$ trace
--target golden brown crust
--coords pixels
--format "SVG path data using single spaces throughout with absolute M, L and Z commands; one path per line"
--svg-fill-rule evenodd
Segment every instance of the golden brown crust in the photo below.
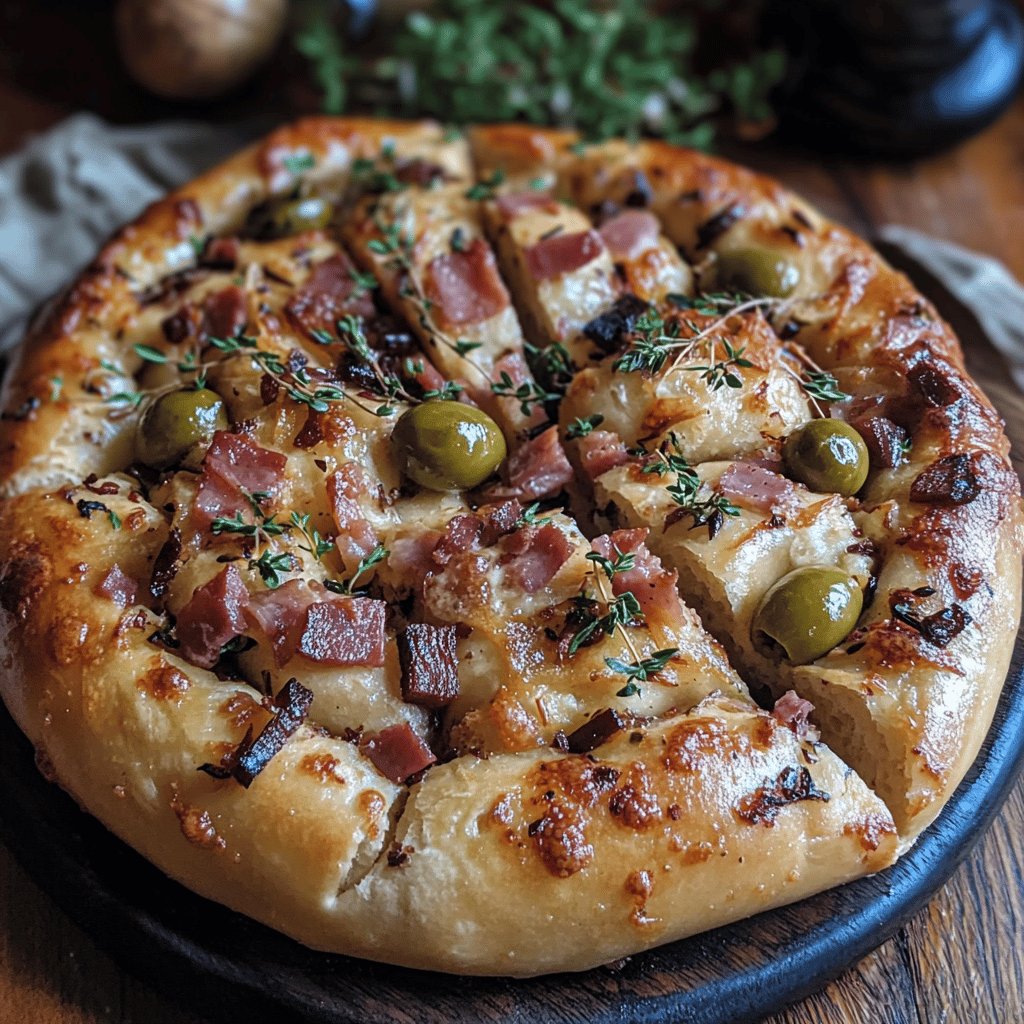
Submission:
M 653 142 L 574 147 L 572 134 L 511 125 L 474 128 L 468 146 L 433 124 L 314 117 L 286 127 L 156 204 L 118 234 L 32 330 L 4 387 L 0 433 L 0 590 L 5 702 L 64 787 L 105 824 L 175 878 L 310 945 L 430 969 L 517 975 L 581 969 L 768 908 L 885 867 L 939 811 L 975 756 L 996 703 L 1020 612 L 1021 500 L 998 415 L 965 373 L 957 339 L 901 274 L 773 181 L 716 159 Z M 596 204 L 640 194 L 688 265 L 673 270 L 679 281 L 714 288 L 722 254 L 755 243 L 785 253 L 800 275 L 789 305 L 798 343 L 866 407 L 896 417 L 914 441 L 908 461 L 873 472 L 860 501 L 835 513 L 830 542 L 853 528 L 876 545 L 879 591 L 850 645 L 798 670 L 769 663 L 782 691 L 792 686 L 815 703 L 823 744 L 758 708 L 692 611 L 662 608 L 631 631 L 642 654 L 679 647 L 663 678 L 638 695 L 623 691 L 604 659 L 629 656 L 618 635 L 568 661 L 562 637 L 576 595 L 597 579 L 587 543 L 568 519 L 552 516 L 567 555 L 540 589 L 517 593 L 509 582 L 510 542 L 500 538 L 432 565 L 425 581 L 383 565 L 371 584 L 413 621 L 458 627 L 463 691 L 439 733 L 424 708 L 402 703 L 393 623 L 377 666 L 333 669 L 261 644 L 232 662 L 232 671 L 277 692 L 294 673 L 314 691 L 312 712 L 248 788 L 195 769 L 226 764 L 249 728 L 263 729 L 277 712 L 257 687 L 197 667 L 164 642 L 173 616 L 230 564 L 251 591 L 260 587 L 250 548 L 237 536 L 212 541 L 194 521 L 195 473 L 178 473 L 146 486 L 127 475 L 138 410 L 110 414 L 116 390 L 167 383 L 133 346 L 180 352 L 160 333 L 167 316 L 201 317 L 212 296 L 242 288 L 246 330 L 285 360 L 296 350 L 316 369 L 331 365 L 287 306 L 322 263 L 354 257 L 363 269 L 391 273 L 372 246 L 372 218 L 282 241 L 243 241 L 245 274 L 195 269 L 197 239 L 240 233 L 253 210 L 302 186 L 349 205 L 360 161 L 378 161 L 386 148 L 390 169 L 407 162 L 447 184 L 415 193 L 425 206 L 410 264 L 381 290 L 430 352 L 431 333 L 416 322 L 402 273 L 426 271 L 456 208 L 475 241 L 479 224 L 500 235 L 495 203 L 475 212 L 454 183 L 504 167 L 510 190 L 548 183 L 575 206 L 581 232 Z M 470 512 L 460 498 L 403 495 L 388 443 L 389 423 L 358 407 L 305 410 L 242 364 L 226 361 L 209 370 L 241 437 L 289 460 L 273 512 L 303 508 L 323 535 L 344 537 L 353 517 L 376 539 L 409 552 L 442 536 Z M 730 326 L 757 357 L 726 429 L 693 426 L 705 408 L 692 387 L 666 399 L 643 381 L 620 402 L 618 430 L 629 443 L 687 421 L 694 461 L 741 457 L 780 438 L 812 413 L 782 367 L 777 321 L 758 317 Z M 491 319 L 489 363 L 521 352 L 517 314 L 532 333 L 582 341 L 568 311 L 584 308 L 568 273 L 542 289 L 512 282 L 515 304 Z M 401 724 L 422 741 L 447 742 L 458 757 L 397 784 L 377 765 L 361 735 Z M 293 579 L 307 589 L 355 568 L 360 554 L 347 547 L 310 558 L 296 534 L 278 542 L 297 564 Z M 971 620 L 942 645 L 893 615 L 889 596 L 920 589 L 918 619 L 957 605 Z M 571 387 L 563 418 L 599 411 L 610 367 L 596 361 Z M 586 753 L 553 749 L 605 708 L 620 716 Z M 528 422 L 499 406 L 511 445 L 526 445 Z M 630 503 L 607 479 L 596 486 L 627 520 Z M 605 252 L 598 307 L 617 293 Z M 529 546 L 539 527 L 519 524 L 507 529 Z M 720 636 L 738 666 L 764 673 Z M 518 251 L 497 245 L 506 277 Z M 115 565 L 137 593 L 106 578 Z

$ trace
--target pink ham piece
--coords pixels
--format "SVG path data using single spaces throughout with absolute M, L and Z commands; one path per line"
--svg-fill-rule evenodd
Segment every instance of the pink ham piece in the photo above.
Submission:
M 365 517 L 358 498 L 370 493 L 372 485 L 369 476 L 362 467 L 354 463 L 346 463 L 327 479 L 327 492 L 331 507 L 333 519 L 338 532 L 335 542 L 346 570 L 350 572 L 354 571 L 360 560 L 370 554 L 378 544 L 378 537 L 372 525 Z
M 724 471 L 717 485 L 717 490 L 727 498 L 747 508 L 767 514 L 791 509 L 796 503 L 797 490 L 795 485 L 787 478 L 761 466 L 747 462 L 734 462 Z
M 493 505 L 483 506 L 477 511 L 482 515 L 486 516 L 483 542 L 487 545 L 493 544 L 501 537 L 514 531 L 523 513 L 521 503 L 513 498 Z
M 499 485 L 490 492 L 492 497 L 513 497 L 526 502 L 557 494 L 572 480 L 572 470 L 558 436 L 557 427 L 553 426 L 539 435 L 524 443 L 507 461 L 505 468 L 507 485 Z
M 259 590 L 251 595 L 246 613 L 250 631 L 260 634 L 270 643 L 276 665 L 280 667 L 293 657 L 306 608 L 317 598 L 303 581 L 292 579 L 275 589 Z
M 216 577 L 195 590 L 191 598 L 177 616 L 176 631 L 181 656 L 191 663 L 203 668 L 211 668 L 219 659 L 222 647 L 233 638 L 245 632 L 247 625 L 245 611 L 249 602 L 249 595 L 243 579 L 235 566 L 228 564 Z
M 525 192 L 510 193 L 499 196 L 496 205 L 506 223 L 511 221 L 524 212 L 537 209 L 553 214 L 558 212 L 558 204 L 547 190 L 530 190 Z
M 525 257 L 528 271 L 535 281 L 545 281 L 581 269 L 605 251 L 603 242 L 597 231 L 591 229 L 586 231 L 573 233 L 559 233 L 543 239 L 525 249 Z
M 362 743 L 361 750 L 385 777 L 396 783 L 400 783 L 434 763 L 436 758 L 424 742 L 406 722 L 398 725 L 388 727 L 366 738 Z
M 502 560 L 506 568 L 506 575 L 512 584 L 531 594 L 537 593 L 550 582 L 573 553 L 574 547 L 562 531 L 551 523 L 538 527 L 528 526 L 508 536 L 502 545 L 506 554 Z
M 622 440 L 617 434 L 610 431 L 595 430 L 577 440 L 577 449 L 582 469 L 589 479 L 594 480 L 610 470 L 628 462 L 630 457 Z
M 779 723 L 792 729 L 801 740 L 812 732 L 816 732 L 808 721 L 809 717 L 814 710 L 814 704 L 798 696 L 792 689 L 782 695 L 776 702 L 772 711 L 772 715 Z
M 124 608 L 137 602 L 139 587 L 137 581 L 125 575 L 118 565 L 114 564 L 96 585 L 94 591 L 99 596 L 107 598 Z
M 442 328 L 453 328 L 485 321 L 506 309 L 510 303 L 510 297 L 499 274 L 494 256 L 489 246 L 481 239 L 475 239 L 462 251 L 453 251 L 435 257 L 428 266 L 425 290 L 428 298 L 434 305 Z
M 375 311 L 371 295 L 366 289 L 356 290 L 353 265 L 345 254 L 339 253 L 313 266 L 306 282 L 292 293 L 285 306 L 285 314 L 297 329 L 311 336 L 314 331 L 324 331 L 333 335 L 337 320 L 347 314 L 365 318 L 373 317 Z
M 252 516 L 251 506 L 243 491 L 251 495 L 261 493 L 274 497 L 282 485 L 287 456 L 259 447 L 246 437 L 219 430 L 214 437 L 203 463 L 203 469 L 192 514 L 200 528 L 209 527 L 215 518 L 225 516 L 229 517 L 238 512 Z
M 384 664 L 386 643 L 385 624 L 386 606 L 384 602 L 367 598 L 338 598 L 309 605 L 307 609 L 297 643 L 296 653 L 316 663 L 341 667 L 354 666 L 380 667 Z
M 421 584 L 428 572 L 435 571 L 438 567 L 433 557 L 433 553 L 443 536 L 439 531 L 427 530 L 415 536 L 404 536 L 392 540 L 389 546 L 388 569 L 393 576 L 404 584 L 411 586 Z
M 619 552 L 634 554 L 634 567 L 615 574 L 612 580 L 613 593 L 618 596 L 628 591 L 635 596 L 644 614 L 649 618 L 656 616 L 667 623 L 676 620 L 683 615 L 683 606 L 676 587 L 678 573 L 664 570 L 659 558 L 650 553 L 644 542 L 650 530 L 643 528 L 621 530 L 594 539 L 592 546 L 595 552 L 614 562 Z
M 248 298 L 244 289 L 236 285 L 232 285 L 208 296 L 203 304 L 203 329 L 206 335 L 218 338 L 234 338 L 245 326 L 248 319 Z
M 627 209 L 602 224 L 599 230 L 600 236 L 616 262 L 624 262 L 636 259 L 644 252 L 657 244 L 660 228 L 657 218 L 649 212 L 643 210 Z
M 472 514 L 461 514 L 453 517 L 448 523 L 444 533 L 432 552 L 432 559 L 436 567 L 444 567 L 457 554 L 479 549 L 485 525 L 482 519 Z
M 262 591 L 252 596 L 248 612 L 250 628 L 260 633 L 270 642 L 276 665 L 280 668 L 298 654 L 313 662 L 343 667 L 355 665 L 378 667 L 384 664 L 386 642 L 384 602 L 364 598 L 332 597 L 297 580 L 292 580 L 275 590 Z

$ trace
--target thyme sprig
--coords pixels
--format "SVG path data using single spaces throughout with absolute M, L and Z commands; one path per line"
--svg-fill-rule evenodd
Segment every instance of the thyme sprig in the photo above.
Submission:
M 610 589 L 616 576 L 635 568 L 636 556 L 634 552 L 624 552 L 613 545 L 614 559 L 591 551 L 586 557 L 601 571 L 594 576 L 600 601 L 594 602 L 581 595 L 577 603 L 577 613 L 585 619 L 568 644 L 568 656 L 572 656 L 600 632 L 609 637 L 618 631 L 633 660 L 629 662 L 619 658 L 605 657 L 605 663 L 612 671 L 626 675 L 627 685 L 617 692 L 617 696 L 632 696 L 642 692 L 634 680 L 645 681 L 660 672 L 672 657 L 678 653 L 678 648 L 664 649 L 647 658 L 642 658 L 628 630 L 644 621 L 645 616 L 634 593 L 628 590 L 614 597 Z M 595 613 L 602 603 L 605 609 L 601 616 Z
M 527 526 L 541 526 L 549 524 L 554 521 L 552 516 L 539 516 L 538 513 L 540 502 L 535 502 L 530 505 L 521 511 L 520 515 L 514 525 L 513 530 L 520 530 Z
M 371 552 L 360 560 L 355 571 L 352 576 L 343 581 L 331 580 L 324 580 L 325 588 L 335 593 L 343 595 L 351 595 L 355 593 L 357 583 L 363 576 L 373 568 L 386 560 L 390 553 L 383 545 L 378 544 Z
M 772 297 L 753 298 L 731 293 L 707 293 L 690 300 L 689 308 L 711 315 L 718 314 L 715 320 L 703 327 L 692 319 L 675 317 L 668 321 L 653 308 L 636 321 L 629 347 L 612 364 L 613 370 L 619 372 L 644 372 L 652 376 L 660 372 L 674 352 L 674 357 L 667 373 L 678 371 L 697 372 L 710 390 L 717 390 L 723 386 L 740 387 L 742 382 L 732 369 L 753 365 L 721 333 L 731 318 L 756 310 L 764 311 L 780 306 L 783 301 Z M 686 365 L 686 360 L 697 357 L 702 350 L 707 350 L 707 362 Z M 725 359 L 715 359 L 717 343 L 724 345 Z M 684 298 L 675 295 L 676 304 Z
M 816 413 L 820 417 L 827 416 L 820 402 L 840 402 L 852 397 L 840 389 L 836 377 L 823 369 L 799 346 L 790 345 L 783 351 L 802 365 L 804 369 L 801 374 L 796 371 L 783 360 L 782 365 L 788 374 L 793 377 L 808 396 Z
M 558 401 L 562 396 L 561 392 L 547 390 L 534 380 L 527 380 L 517 385 L 506 371 L 501 371 L 499 379 L 491 383 L 491 390 L 496 396 L 516 399 L 520 402 L 520 412 L 526 417 L 530 416 L 536 407 L 543 407 L 548 403 Z
M 590 434 L 605 421 L 602 414 L 596 413 L 583 418 L 577 417 L 569 425 L 566 429 L 566 438 L 570 440 L 584 437 Z
M 614 671 L 625 675 L 628 681 L 625 687 L 616 694 L 619 696 L 630 696 L 640 694 L 642 690 L 636 684 L 636 680 L 645 681 L 661 672 L 672 658 L 679 653 L 679 648 L 668 648 L 657 651 L 651 656 L 629 663 L 617 658 L 605 658 L 606 665 Z
M 648 454 L 646 462 L 642 468 L 642 473 L 662 476 L 670 473 L 674 478 L 665 488 L 676 507 L 669 512 L 665 522 L 666 528 L 683 518 L 693 518 L 691 530 L 707 524 L 709 537 L 713 538 L 723 526 L 726 516 L 739 517 L 739 509 L 723 495 L 713 490 L 705 492 L 699 475 L 689 464 L 683 455 L 676 435 L 672 432 L 656 451 Z
M 243 488 L 242 492 L 252 511 L 251 521 L 236 509 L 233 515 L 216 517 L 210 526 L 214 535 L 231 534 L 252 540 L 252 550 L 248 563 L 249 568 L 259 572 L 261 578 L 269 588 L 276 589 L 281 583 L 281 576 L 299 567 L 299 562 L 293 553 L 276 551 L 273 547 L 275 539 L 297 532 L 305 543 L 299 543 L 298 547 L 319 562 L 333 547 L 333 543 L 323 537 L 311 523 L 311 514 L 292 511 L 286 521 L 279 521 L 276 514 L 267 514 L 263 506 L 271 497 L 265 492 L 247 492 Z

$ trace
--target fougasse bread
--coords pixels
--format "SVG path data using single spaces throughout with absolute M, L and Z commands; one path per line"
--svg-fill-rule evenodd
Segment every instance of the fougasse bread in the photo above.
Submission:
M 941 810 L 976 755 L 1000 694 L 1020 614 L 1021 505 L 1000 419 L 966 373 L 957 340 L 925 299 L 868 246 L 771 180 L 702 154 L 653 142 L 584 144 L 568 133 L 507 124 L 454 132 L 430 122 L 313 118 L 285 127 L 146 210 L 37 318 L 6 379 L 0 429 L 0 591 L 4 701 L 52 778 L 117 835 L 182 884 L 314 947 L 417 968 L 515 977 L 590 968 L 887 868 Z

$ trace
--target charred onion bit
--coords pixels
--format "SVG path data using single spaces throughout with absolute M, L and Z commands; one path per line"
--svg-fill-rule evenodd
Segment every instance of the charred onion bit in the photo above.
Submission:
M 974 454 L 960 453 L 939 458 L 919 474 L 912 483 L 910 491 L 911 501 L 954 506 L 968 504 L 978 497 L 982 490 Z
M 698 227 L 697 235 L 697 244 L 700 249 L 706 248 L 727 231 L 747 213 L 743 204 L 735 203 L 719 211 Z
M 633 294 L 625 294 L 619 298 L 611 308 L 586 324 L 581 332 L 600 349 L 607 353 L 617 352 L 627 344 L 627 336 L 633 329 L 638 319 L 648 312 L 649 308 L 647 303 Z
M 762 824 L 772 828 L 781 808 L 790 804 L 805 800 L 830 801 L 830 794 L 816 788 L 812 776 L 806 767 L 788 766 L 782 770 L 773 782 L 767 779 L 754 793 L 739 799 L 734 808 L 736 815 L 749 824 Z
M 973 621 L 971 615 L 959 605 L 955 603 L 927 616 L 919 616 L 914 609 L 914 598 L 931 596 L 934 592 L 927 587 L 914 591 L 899 589 L 890 594 L 890 608 L 894 618 L 916 630 L 928 642 L 939 647 L 945 647 Z
M 424 742 L 406 722 L 382 730 L 378 733 L 365 738 L 361 747 L 362 751 L 382 774 L 393 782 L 401 783 L 434 763 L 437 759 Z
M 398 647 L 402 671 L 401 685 L 403 698 L 406 702 L 433 709 L 443 708 L 455 700 L 459 693 L 456 650 L 457 629 L 454 625 L 436 626 L 425 624 L 411 624 L 398 638 Z
M 314 694 L 292 677 L 272 700 L 271 709 L 275 710 L 274 716 L 254 739 L 251 725 L 236 749 L 223 758 L 220 765 L 207 763 L 199 766 L 199 770 L 217 779 L 232 777 L 245 788 L 249 788 L 255 778 L 283 748 L 289 737 L 296 732 L 308 715 Z
M 903 459 L 904 447 L 909 435 L 907 431 L 884 416 L 873 416 L 851 421 L 851 425 L 856 429 L 863 439 L 868 450 L 872 466 L 879 468 L 894 468 L 900 465 Z
M 957 385 L 951 369 L 945 371 L 940 367 L 930 363 L 922 363 L 912 368 L 908 373 L 908 378 L 915 386 L 929 405 L 935 407 L 946 407 L 955 403 L 961 396 L 961 392 Z
M 587 722 L 569 734 L 566 740 L 568 750 L 573 753 L 580 754 L 588 753 L 611 739 L 614 735 L 628 726 L 627 720 L 614 709 L 609 708 L 598 712 Z
M 161 548 L 154 561 L 149 588 L 152 597 L 157 599 L 163 597 L 178 571 L 180 557 L 182 549 L 182 542 L 180 530 L 175 526 L 170 532 L 167 540 Z

